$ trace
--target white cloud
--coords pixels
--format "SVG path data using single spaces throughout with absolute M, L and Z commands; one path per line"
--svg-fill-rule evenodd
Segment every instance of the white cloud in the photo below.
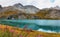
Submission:
M 0 0 L 0 4 L 4 6 L 12 5 L 12 4 L 16 3 L 16 0 L 12 1 L 13 0 Z
M 57 5 L 60 5 L 60 0 L 55 0 L 52 4 L 51 0 L 0 0 L 0 4 L 4 6 L 7 6 L 12 5 L 16 3 L 22 3 L 24 5 L 33 5 L 39 8 L 44 8 L 53 6 L 53 7 Z

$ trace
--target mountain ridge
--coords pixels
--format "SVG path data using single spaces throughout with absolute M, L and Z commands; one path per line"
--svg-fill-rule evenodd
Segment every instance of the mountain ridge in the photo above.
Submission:
M 51 8 L 44 8 L 44 9 L 40 9 L 32 5 L 27 5 L 25 6 L 20 3 L 15 4 L 13 6 L 3 7 L 0 5 L 0 18 L 3 16 L 3 17 L 6 17 L 6 18 L 10 16 L 14 16 L 15 17 L 14 15 L 16 15 L 17 17 L 20 17 L 21 16 L 22 17 L 23 16 L 23 18 L 26 18 L 27 19 L 27 18 L 30 18 L 30 19 L 33 18 L 33 19 L 60 19 L 60 7 L 59 6 L 56 6 L 56 7 L 51 7 Z M 19 15 L 19 14 L 21 14 Z M 26 17 L 27 17 L 27 18 Z

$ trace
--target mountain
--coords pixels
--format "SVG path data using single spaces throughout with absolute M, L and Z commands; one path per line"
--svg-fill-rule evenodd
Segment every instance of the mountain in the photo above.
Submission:
M 31 5 L 30 6 L 26 5 L 26 6 L 23 6 L 22 4 L 18 3 L 13 5 L 13 6 L 8 6 L 8 7 L 1 7 L 1 8 L 4 8 L 0 10 L 0 18 L 8 18 L 9 16 L 14 16 L 15 17 L 14 15 L 18 16 L 18 14 L 21 14 L 24 15 L 24 14 L 27 15 L 25 17 L 27 16 L 28 19 L 28 15 L 29 17 L 33 17 L 33 14 L 35 18 L 35 15 L 34 14 L 40 10 L 34 6 Z M 2 12 L 1 11 L 2 11 Z M 20 15 L 19 16 L 20 16 Z M 30 15 L 30 16 L 29 15 Z M 24 17 L 24 16 L 23 16 Z
M 0 18 L 9 18 L 7 19 L 11 18 L 12 20 L 12 18 L 17 19 L 55 19 L 53 20 L 58 19 L 56 20 L 60 19 L 60 7 L 59 6 L 48 8 L 40 9 L 32 5 L 25 5 L 25 6 L 20 3 L 16 3 L 18 4 L 14 4 L 13 6 L 3 7 L 0 5 Z
M 60 19 L 60 8 L 55 7 L 53 8 L 43 9 L 38 12 L 37 15 L 42 19 Z
M 19 11 L 26 12 L 24 10 L 24 6 L 20 3 L 15 4 L 13 5 L 14 9 L 21 10 Z
M 1 5 L 0 6 L 0 10 L 3 9 Z
M 19 4 L 15 4 L 14 7 L 19 10 L 20 10 L 29 14 L 33 14 L 32 13 L 34 14 L 40 10 L 36 7 L 32 5 L 28 5 L 24 6 L 22 4 L 18 3 Z
M 26 13 L 31 14 L 29 13 L 33 14 L 31 13 L 35 14 L 40 10 L 36 7 L 32 5 L 27 5 L 25 6 L 24 6 Z
M 60 7 L 58 6 L 51 8 L 54 9 L 60 10 Z

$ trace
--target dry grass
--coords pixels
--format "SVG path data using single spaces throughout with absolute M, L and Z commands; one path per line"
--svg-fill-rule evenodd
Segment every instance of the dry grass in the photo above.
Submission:
M 0 37 L 60 37 L 60 34 L 56 33 L 58 34 L 54 33 L 48 33 L 35 31 L 29 31 L 19 28 L 10 26 L 2 25 L 0 23 Z

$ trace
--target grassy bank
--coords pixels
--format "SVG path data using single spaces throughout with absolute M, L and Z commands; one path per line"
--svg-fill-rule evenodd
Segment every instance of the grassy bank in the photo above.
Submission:
M 3 25 L 0 24 L 0 37 L 60 37 L 60 34 L 56 33 L 48 33 L 35 31 L 31 30 L 23 29 L 15 27 Z

